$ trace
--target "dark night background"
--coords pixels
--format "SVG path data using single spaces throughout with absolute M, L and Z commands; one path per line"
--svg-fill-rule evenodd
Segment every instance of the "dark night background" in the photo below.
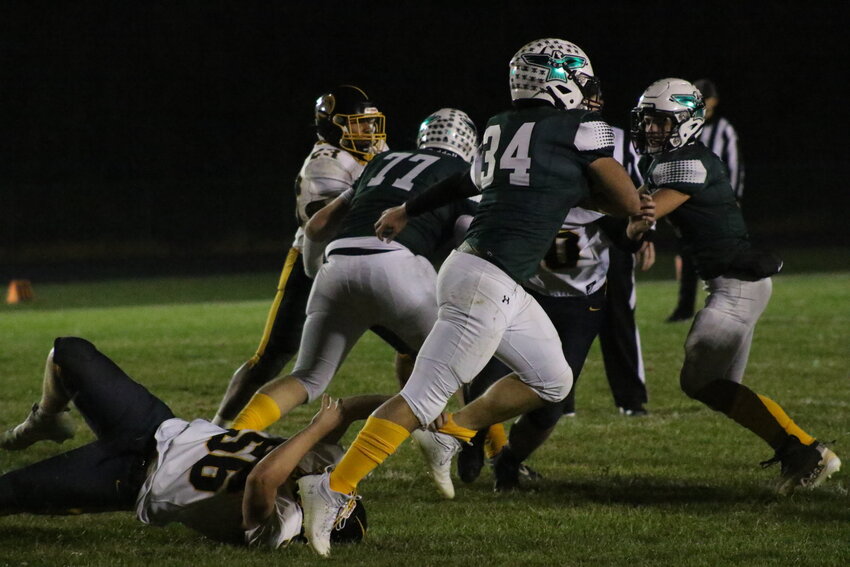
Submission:
M 588 53 L 605 92 L 607 120 L 626 127 L 628 111 L 647 84 L 663 76 L 712 77 L 721 94 L 720 110 L 738 129 L 747 169 L 744 209 L 752 234 L 777 247 L 846 247 L 848 111 L 845 98 L 848 10 L 844 2 L 462 2 L 448 2 L 136 2 L 3 2 L 0 12 L 0 276 L 70 279 L 101 273 L 137 275 L 180 266 L 187 270 L 277 269 L 294 230 L 292 181 L 313 141 L 312 108 L 317 95 L 339 83 L 355 83 L 366 90 L 387 116 L 390 147 L 410 147 L 420 119 L 438 107 L 453 106 L 466 110 L 481 128 L 490 115 L 508 107 L 507 62 L 520 45 L 541 37 L 560 37 L 577 43 Z

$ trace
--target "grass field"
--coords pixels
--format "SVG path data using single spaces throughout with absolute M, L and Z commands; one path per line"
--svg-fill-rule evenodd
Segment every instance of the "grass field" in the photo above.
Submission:
M 622 418 L 615 412 L 604 378 L 598 350 L 594 347 L 578 387 L 578 417 L 562 421 L 552 439 L 529 462 L 546 477 L 533 491 L 494 496 L 489 469 L 475 484 L 459 486 L 456 501 L 441 501 L 427 479 L 417 451 L 407 444 L 360 486 L 370 515 L 370 532 L 365 545 L 336 548 L 330 560 L 320 560 L 300 545 L 276 552 L 253 552 L 212 543 L 180 526 L 145 528 L 128 513 L 53 518 L 30 516 L 0 517 L 0 565 L 269 565 L 473 566 L 640 565 L 850 566 L 850 373 L 850 272 L 786 275 L 776 278 L 772 301 L 757 330 L 746 383 L 778 401 L 805 430 L 834 445 L 846 468 L 820 489 L 781 499 L 770 493 L 769 484 L 779 471 L 757 466 L 773 452 L 753 435 L 684 396 L 676 386 L 687 324 L 663 324 L 676 292 L 673 281 L 640 281 L 638 310 L 650 391 L 649 418 Z M 211 417 L 231 373 L 256 347 L 277 274 L 37 285 L 35 304 L 0 307 L 0 428 L 18 423 L 38 396 L 44 357 L 57 334 L 86 337 L 185 417 Z M 360 343 L 329 389 L 333 395 L 393 391 L 392 356 L 388 348 L 369 335 Z M 61 447 L 46 442 L 19 453 L 0 453 L 0 473 L 58 453 Z M 302 408 L 271 430 L 290 434 L 308 421 L 314 409 Z M 92 435 L 84 428 L 62 450 L 90 441 Z

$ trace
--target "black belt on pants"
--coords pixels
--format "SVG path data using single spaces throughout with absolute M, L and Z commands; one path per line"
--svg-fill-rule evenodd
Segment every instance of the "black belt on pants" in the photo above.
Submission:
M 325 256 L 337 255 L 354 256 L 371 255 L 394 251 L 393 249 L 376 249 L 354 248 L 336 248 L 327 252 Z

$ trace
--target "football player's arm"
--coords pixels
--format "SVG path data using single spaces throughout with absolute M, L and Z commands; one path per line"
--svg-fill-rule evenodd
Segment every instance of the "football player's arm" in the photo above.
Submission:
M 634 184 L 623 166 L 612 157 L 601 157 L 591 162 L 588 166 L 588 171 L 591 181 L 591 186 L 596 190 L 594 197 L 597 205 L 610 215 L 621 217 L 640 215 L 640 201 Z
M 335 199 L 314 213 L 305 225 L 305 237 L 303 247 L 303 253 L 305 274 L 313 279 L 322 265 L 325 246 L 338 231 L 341 224 L 350 209 L 354 188 L 348 188 Z
M 350 210 L 351 202 L 353 198 L 354 188 L 349 188 L 323 207 L 313 215 L 305 225 L 305 233 L 306 237 L 316 242 L 323 242 L 328 240 L 335 235 L 342 221 Z
M 275 509 L 275 500 L 278 488 L 287 481 L 301 460 L 317 442 L 336 443 L 353 422 L 366 419 L 378 407 L 390 397 L 386 395 L 363 395 L 334 400 L 324 393 L 321 400 L 321 406 L 309 425 L 269 453 L 258 463 L 247 477 L 243 499 L 243 529 L 248 530 L 254 529 L 268 519 Z
M 343 413 L 338 400 L 334 400 L 325 394 L 321 400 L 321 407 L 309 425 L 266 455 L 253 469 L 246 479 L 242 505 L 243 521 L 242 529 L 251 530 L 259 526 L 271 516 L 275 508 L 275 500 L 278 488 L 288 479 L 300 461 L 313 446 L 343 423 Z
M 661 188 L 652 193 L 652 199 L 655 204 L 654 218 L 658 219 L 662 218 L 675 210 L 686 201 L 690 198 L 690 195 L 681 192 L 670 188 Z
M 385 210 L 375 225 L 375 233 L 378 238 L 390 242 L 403 230 L 409 219 L 448 204 L 456 200 L 473 196 L 479 192 L 472 180 L 468 169 L 448 177 L 425 190 L 399 206 Z
M 628 229 L 629 222 L 624 219 L 609 216 L 605 215 L 595 222 L 606 235 L 613 245 L 622 250 L 631 253 L 637 252 L 641 247 L 643 243 L 643 233 L 631 232 Z

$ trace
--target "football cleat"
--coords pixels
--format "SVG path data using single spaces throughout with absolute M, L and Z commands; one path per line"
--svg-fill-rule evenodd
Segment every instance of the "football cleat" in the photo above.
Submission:
M 632 406 L 628 406 L 618 407 L 620 415 L 628 417 L 643 417 L 649 414 L 648 410 L 641 404 L 639 404 Z
M 493 458 L 491 462 L 495 479 L 494 492 L 504 492 L 516 490 L 521 488 L 521 481 L 534 483 L 543 480 L 543 475 L 516 458 L 507 447 Z
M 431 476 L 441 496 L 447 499 L 454 499 L 455 491 L 451 477 L 451 467 L 452 459 L 461 449 L 461 442 L 447 434 L 427 430 L 417 429 L 410 433 L 425 458 Z
M 69 415 L 70 410 L 66 409 L 56 414 L 48 414 L 41 411 L 38 404 L 34 404 L 29 415 L 22 423 L 0 435 L 0 448 L 12 451 L 24 449 L 39 441 L 49 440 L 61 443 L 73 437 L 75 432 L 75 427 Z
M 526 481 L 535 482 L 539 481 L 543 479 L 543 475 L 539 472 L 523 463 L 519 465 L 518 473 L 520 479 Z
M 777 462 L 781 463 L 780 477 L 775 486 L 777 492 L 782 495 L 789 495 L 798 487 L 810 489 L 818 486 L 840 469 L 841 462 L 837 455 L 821 442 L 815 441 L 809 445 L 803 445 L 796 436 L 792 435 L 777 451 L 773 458 L 760 464 L 765 468 Z
M 338 522 L 345 520 L 354 508 L 352 504 L 355 500 L 353 496 L 342 494 L 331 490 L 329 486 L 329 471 L 319 475 L 310 475 L 302 477 L 297 481 L 304 519 L 304 534 L 311 548 L 321 556 L 326 557 L 330 556 L 331 540 L 331 534 Z

